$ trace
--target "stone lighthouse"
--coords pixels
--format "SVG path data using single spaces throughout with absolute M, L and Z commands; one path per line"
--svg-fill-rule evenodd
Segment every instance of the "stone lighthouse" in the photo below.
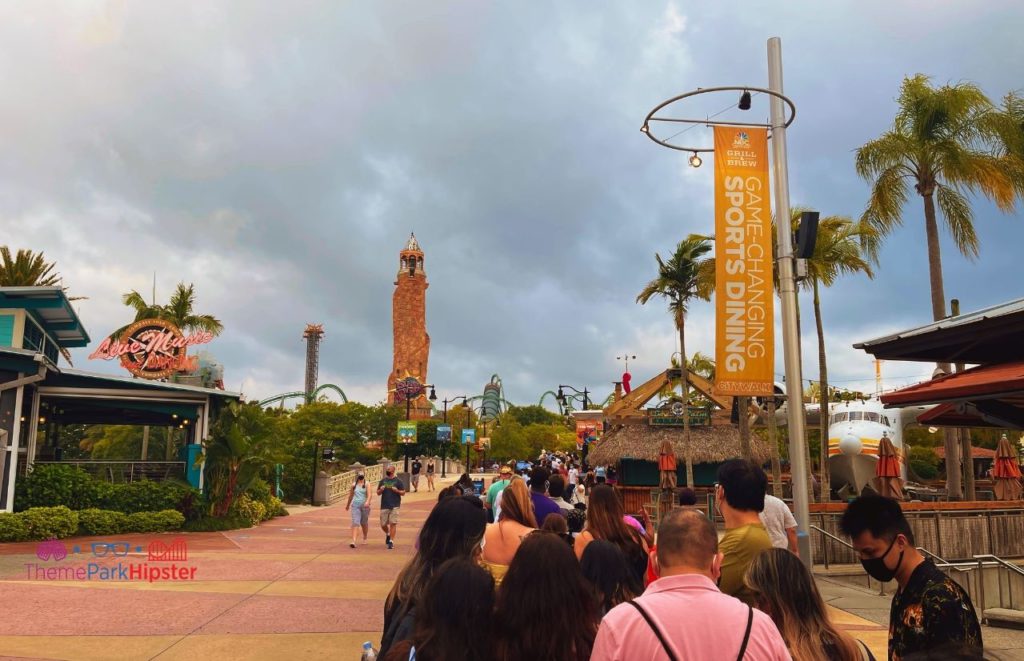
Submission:
M 428 284 L 424 268 L 424 254 L 413 233 L 401 253 L 393 298 L 393 367 L 388 379 L 388 400 L 390 404 L 405 406 L 407 394 L 411 400 L 411 418 L 429 418 L 431 410 L 422 387 L 427 381 L 430 340 L 426 330 L 425 311 L 425 295 Z

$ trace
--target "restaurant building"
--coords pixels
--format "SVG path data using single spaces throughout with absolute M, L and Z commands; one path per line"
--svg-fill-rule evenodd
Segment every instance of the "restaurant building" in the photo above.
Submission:
M 240 397 L 239 393 L 172 382 L 174 367 L 186 363 L 188 346 L 203 340 L 184 336 L 172 325 L 160 321 L 134 323 L 123 336 L 122 353 L 117 358 L 131 373 L 123 375 L 93 373 L 68 366 L 68 349 L 90 346 L 91 339 L 67 297 L 60 287 L 0 287 L 0 511 L 13 511 L 17 479 L 38 462 L 65 462 L 60 430 L 67 425 L 143 425 L 158 429 L 175 429 L 184 440 L 174 455 L 159 461 L 105 461 L 77 460 L 72 463 L 112 480 L 181 478 L 202 489 L 202 466 L 197 464 L 213 418 L 223 405 Z M 104 341 L 94 355 L 104 350 L 113 359 L 117 342 Z

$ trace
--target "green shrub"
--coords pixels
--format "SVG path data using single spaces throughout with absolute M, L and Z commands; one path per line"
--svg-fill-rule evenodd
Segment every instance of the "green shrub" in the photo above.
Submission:
M 289 513 L 280 499 L 272 496 L 266 504 L 268 514 L 267 519 L 279 516 L 287 516 Z
M 27 526 L 22 515 L 12 513 L 0 512 L 0 542 L 16 542 L 29 540 L 29 535 Z
M 123 484 L 114 484 L 95 479 L 78 467 L 67 464 L 41 464 L 33 467 L 31 471 L 17 482 L 15 504 L 18 511 L 42 507 L 65 506 L 72 510 L 100 509 L 121 512 L 128 514 L 139 512 L 153 512 L 171 509 L 177 510 L 189 518 L 199 518 L 202 514 L 203 501 L 200 493 L 186 484 L 173 481 L 156 482 L 147 480 Z
M 175 510 L 165 510 L 161 512 L 138 512 L 128 515 L 128 528 L 125 532 L 163 532 L 167 530 L 176 530 L 184 524 L 185 520 L 181 513 Z
M 169 509 L 153 513 L 154 517 L 161 527 L 161 531 L 179 530 L 184 524 L 186 519 L 182 513 L 176 510 Z
M 17 481 L 15 498 L 16 510 L 21 511 L 31 508 L 65 506 L 74 510 L 98 507 L 113 485 L 93 479 L 89 474 L 77 467 L 69 464 L 37 464 L 26 475 Z
M 102 504 L 102 508 L 123 512 L 129 514 L 141 512 L 154 512 L 169 509 L 179 509 L 185 503 L 195 498 L 195 491 L 188 486 L 175 482 L 157 482 L 146 480 L 142 480 L 137 482 L 115 485 L 109 496 Z
M 270 485 L 264 480 L 260 478 L 255 478 L 245 493 L 251 497 L 255 501 L 266 503 L 272 496 L 272 490 Z
M 83 535 L 110 535 L 123 533 L 128 530 L 129 516 L 121 512 L 91 508 L 78 512 L 79 526 L 79 533 Z
M 243 494 L 233 502 L 228 515 L 235 515 L 250 526 L 254 526 L 261 522 L 266 513 L 266 509 L 263 504 L 253 500 L 248 495 Z
M 77 513 L 64 506 L 56 507 L 37 507 L 19 513 L 25 524 L 29 538 L 35 540 L 43 540 L 70 537 L 78 531 L 78 518 Z
M 250 527 L 249 522 L 242 520 L 238 515 L 229 515 L 225 517 L 219 517 L 207 516 L 199 519 L 187 521 L 181 529 L 186 532 L 215 532 Z

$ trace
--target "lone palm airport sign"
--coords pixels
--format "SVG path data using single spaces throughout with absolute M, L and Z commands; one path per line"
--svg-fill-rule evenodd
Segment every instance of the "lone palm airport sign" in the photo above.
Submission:
M 202 331 L 186 336 L 172 322 L 156 319 L 140 320 L 126 328 L 119 338 L 107 337 L 88 358 L 108 360 L 119 359 L 123 367 L 135 376 L 151 379 L 164 378 L 178 372 L 193 371 L 198 368 L 198 358 L 187 356 L 187 346 L 208 343 L 214 338 L 212 333 Z

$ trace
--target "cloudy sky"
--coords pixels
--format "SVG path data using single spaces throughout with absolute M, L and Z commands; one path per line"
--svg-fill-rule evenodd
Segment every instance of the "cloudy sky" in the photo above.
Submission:
M 588 387 L 604 396 L 622 371 L 616 355 L 635 353 L 634 385 L 663 369 L 675 347 L 675 332 L 662 304 L 635 305 L 635 295 L 654 274 L 654 252 L 669 253 L 679 238 L 712 229 L 712 168 L 687 168 L 685 155 L 656 146 L 638 131 L 645 114 L 662 100 L 697 87 L 766 84 L 765 42 L 770 35 L 783 38 L 786 91 L 799 108 L 789 135 L 792 201 L 832 214 L 859 215 L 868 190 L 853 172 L 853 150 L 888 127 L 902 76 L 922 71 L 939 82 L 973 80 L 994 98 L 1022 86 L 1024 4 L 1011 0 L 976 3 L 884 2 L 477 2 L 80 2 L 35 0 L 0 4 L 0 132 L 0 227 L 2 243 L 46 252 L 74 294 L 88 296 L 77 307 L 94 340 L 130 319 L 119 295 L 133 288 L 149 292 L 155 271 L 158 298 L 165 299 L 179 280 L 196 283 L 199 310 L 219 316 L 227 329 L 210 348 L 225 365 L 227 388 L 260 398 L 302 386 L 304 324 L 324 323 L 320 381 L 339 384 L 352 400 L 382 401 L 391 364 L 391 298 L 399 251 L 414 230 L 426 253 L 429 334 L 433 337 L 429 377 L 442 397 L 478 393 L 494 372 L 502 377 L 510 401 L 530 404 L 561 382 Z M 906 208 L 905 225 L 888 240 L 875 281 L 852 276 L 826 293 L 823 305 L 832 376 L 839 386 L 873 388 L 873 364 L 850 344 L 931 319 L 920 201 Z M 1024 244 L 1024 221 L 976 203 L 982 257 L 971 263 L 943 242 L 946 291 L 970 310 L 1021 296 L 1018 247 Z M 689 319 L 688 349 L 713 353 L 712 305 L 696 304 Z M 926 365 L 885 364 L 887 388 L 922 379 L 931 371 Z M 805 323 L 806 370 L 816 375 L 814 326 Z M 735 102 L 721 96 L 692 110 L 707 114 Z M 79 350 L 75 366 L 115 371 Z M 700 127 L 684 136 L 710 145 L 710 134 Z M 756 98 L 753 113 L 762 122 L 767 104 Z

